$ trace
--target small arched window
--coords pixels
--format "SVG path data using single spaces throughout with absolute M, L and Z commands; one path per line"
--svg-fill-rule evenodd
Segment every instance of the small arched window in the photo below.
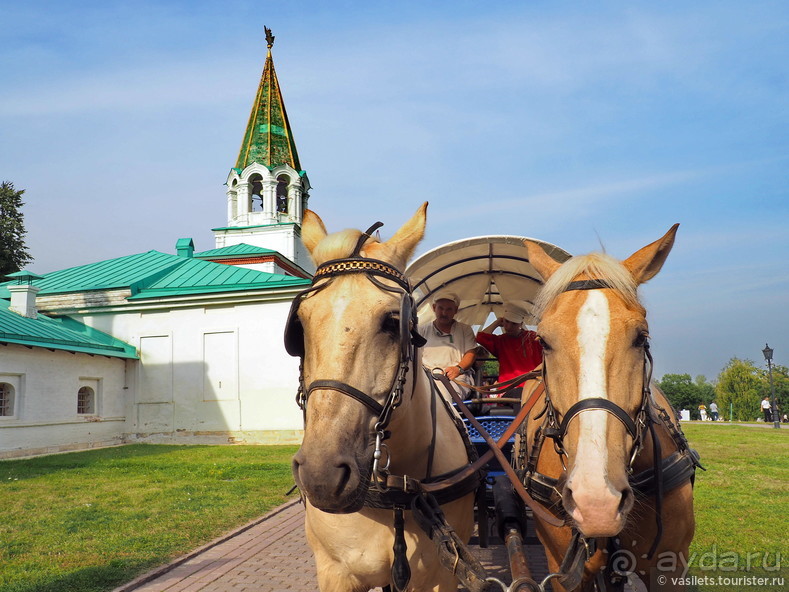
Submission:
M 282 175 L 277 178 L 276 197 L 276 202 L 277 212 L 282 213 L 288 213 L 288 191 L 289 177 Z
M 78 390 L 77 411 L 78 414 L 95 414 L 95 394 L 92 388 L 84 386 Z
M 12 385 L 7 383 L 0 383 L 0 416 L 14 416 L 14 389 Z

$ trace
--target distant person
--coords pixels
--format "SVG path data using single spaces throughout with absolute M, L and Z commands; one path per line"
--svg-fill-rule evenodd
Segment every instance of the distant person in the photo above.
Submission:
M 707 410 L 706 405 L 703 403 L 698 406 L 699 414 L 702 422 L 707 420 Z
M 434 300 L 432 306 L 435 316 L 435 321 L 419 324 L 418 333 L 427 340 L 423 349 L 422 360 L 423 366 L 431 371 L 443 373 L 451 380 L 459 377 L 469 384 L 474 382 L 472 373 L 476 357 L 477 347 L 473 331 L 471 327 L 454 319 L 458 311 L 460 300 L 455 293 L 440 293 Z M 458 386 L 464 395 L 469 391 Z M 444 392 L 443 385 L 439 385 L 440 390 Z
M 719 418 L 719 410 L 717 405 L 715 401 L 711 402 L 709 409 L 712 421 L 717 422 Z
M 535 332 L 525 329 L 523 324 L 528 314 L 521 307 L 509 302 L 504 305 L 502 316 L 498 318 L 488 326 L 480 330 L 475 340 L 499 360 L 499 372 L 498 381 L 503 382 L 534 370 L 542 361 L 542 349 Z M 510 392 L 510 396 L 519 397 L 520 391 Z M 502 334 L 492 334 L 498 328 L 502 329 Z M 523 382 L 512 387 L 522 388 Z
M 764 416 L 764 421 L 770 423 L 768 422 L 772 422 L 772 417 L 770 401 L 768 396 L 765 396 L 761 403 L 761 408 L 763 412 Z

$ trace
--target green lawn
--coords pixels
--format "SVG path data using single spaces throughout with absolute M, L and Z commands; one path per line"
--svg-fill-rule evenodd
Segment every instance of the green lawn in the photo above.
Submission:
M 207 542 L 226 531 L 249 521 L 287 500 L 285 494 L 292 484 L 290 461 L 296 446 L 179 446 L 135 445 L 0 463 L 0 495 L 3 502 L 0 526 L 0 592 L 94 592 L 110 590 L 149 569 Z
M 696 535 L 691 547 L 691 559 L 695 555 L 695 567 L 724 566 L 728 569 L 737 558 L 738 563 L 737 574 L 784 575 L 786 585 L 777 588 L 737 586 L 728 589 L 747 590 L 789 589 L 789 541 L 787 523 L 789 506 L 789 429 L 778 430 L 734 425 L 684 423 L 683 428 L 692 446 L 700 452 L 706 471 L 697 471 L 694 500 L 697 523 Z M 694 569 L 692 573 L 727 576 L 728 572 Z M 719 591 L 726 588 L 715 586 L 700 586 L 700 590 Z M 772 571 L 777 562 L 781 567 L 780 571 Z
M 262 514 L 287 500 L 284 494 L 291 487 L 290 459 L 297 447 L 227 446 L 131 446 L 21 460 L 0 461 L 0 494 L 4 504 L 0 529 L 0 592 L 105 592 Z M 789 474 L 789 430 L 688 423 L 682 425 L 693 447 L 699 451 L 707 471 L 697 472 L 695 499 L 697 529 L 691 552 L 698 567 L 736 555 L 740 561 L 740 574 L 749 553 L 759 565 L 766 556 L 768 567 L 788 556 L 786 518 L 789 508 L 787 485 Z M 699 589 L 720 592 L 725 586 L 703 587 Z

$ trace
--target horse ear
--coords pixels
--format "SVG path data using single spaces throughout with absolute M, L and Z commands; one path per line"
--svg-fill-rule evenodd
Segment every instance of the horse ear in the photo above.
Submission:
M 622 263 L 629 270 L 638 284 L 645 283 L 656 275 L 661 269 L 674 244 L 675 236 L 679 225 L 678 223 L 673 225 L 667 233 L 661 238 L 637 251 Z
M 541 276 L 543 280 L 547 280 L 561 265 L 561 264 L 548 255 L 540 245 L 534 242 L 527 240 L 522 241 L 527 250 L 528 256 L 528 260 Z
M 324 224 L 321 218 L 313 211 L 307 209 L 304 213 L 302 222 L 301 235 L 302 241 L 309 252 L 312 253 L 319 242 L 320 242 L 328 235 Z
M 389 240 L 384 243 L 391 250 L 390 252 L 396 266 L 404 267 L 418 244 L 422 239 L 424 235 L 426 224 L 426 213 L 429 202 L 424 202 L 417 211 Z

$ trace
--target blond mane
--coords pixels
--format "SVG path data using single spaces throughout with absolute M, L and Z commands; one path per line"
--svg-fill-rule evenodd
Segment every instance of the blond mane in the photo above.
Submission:
M 546 282 L 536 299 L 534 313 L 537 318 L 541 317 L 543 313 L 553 300 L 566 290 L 570 283 L 578 279 L 603 279 L 624 298 L 627 305 L 632 306 L 640 306 L 637 294 L 637 284 L 633 277 L 620 261 L 604 253 L 592 253 L 586 255 L 573 257 L 565 262 Z
M 329 235 L 319 242 L 312 253 L 313 262 L 318 266 L 327 261 L 349 257 L 353 251 L 362 232 L 356 229 L 347 229 Z M 380 242 L 374 238 L 368 238 L 362 251 L 362 254 L 375 243 Z

